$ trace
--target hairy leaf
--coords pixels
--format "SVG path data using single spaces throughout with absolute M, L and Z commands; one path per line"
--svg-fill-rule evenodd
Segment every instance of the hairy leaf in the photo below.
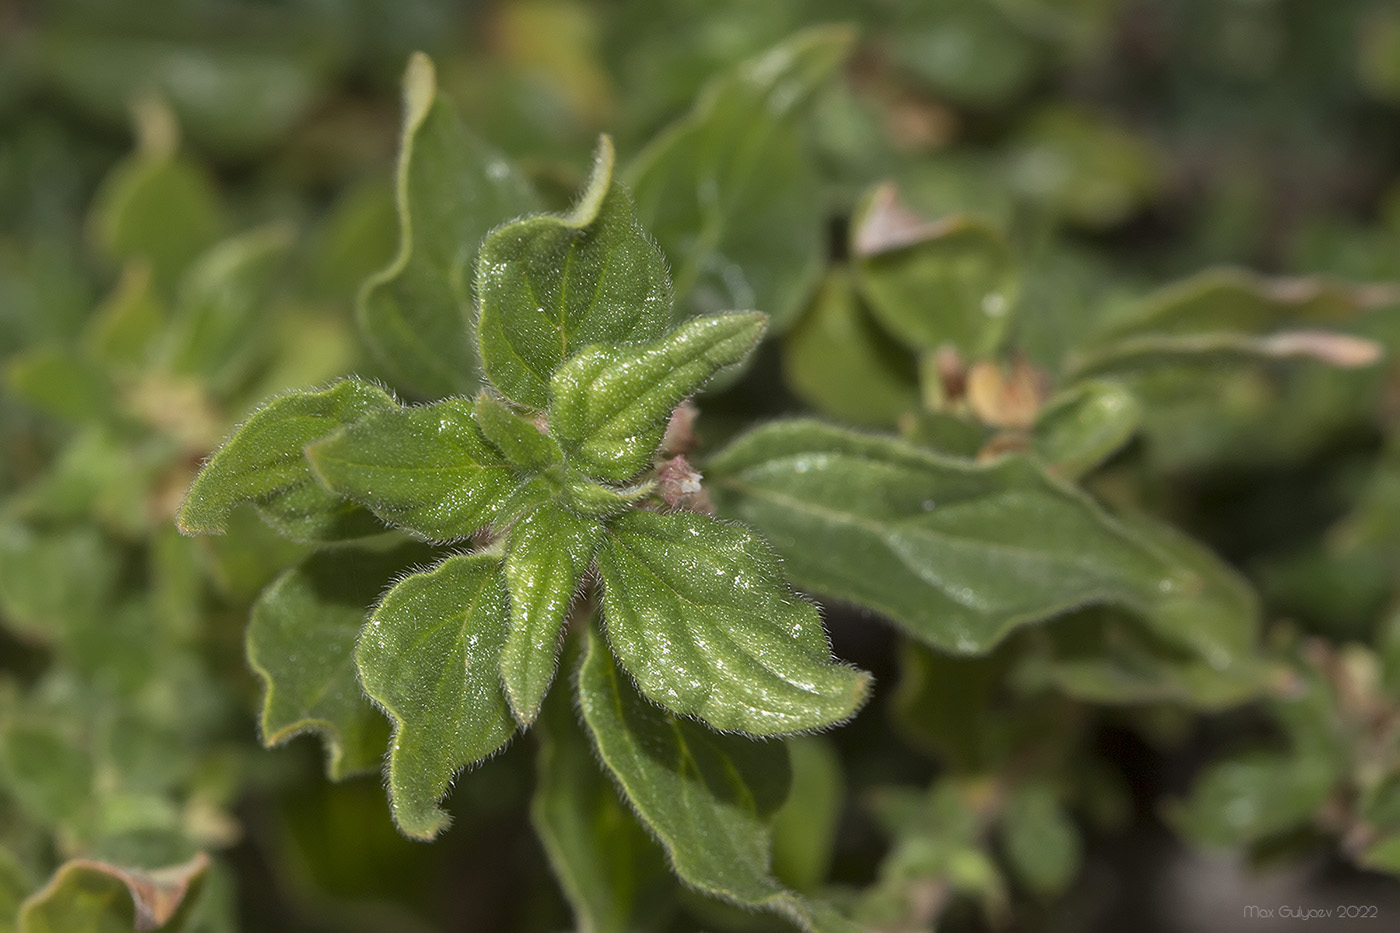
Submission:
M 534 421 L 519 414 L 508 405 L 484 390 L 476 399 L 473 414 L 481 433 L 499 450 L 507 462 L 520 471 L 530 473 L 544 472 L 563 463 L 563 454 L 554 438 L 540 429 Z
M 364 696 L 355 672 L 354 649 L 368 609 L 402 566 L 430 558 L 432 552 L 421 546 L 407 546 L 384 552 L 349 549 L 323 550 L 281 576 L 261 594 L 253 609 L 246 635 L 247 660 L 265 685 L 260 723 L 264 745 L 272 747 L 306 731 L 318 732 L 327 748 L 327 773 L 333 781 L 379 768 L 388 736 L 383 718 Z
M 550 430 L 566 445 L 572 463 L 602 479 L 623 482 L 638 474 L 651 460 L 661 442 L 666 423 L 678 403 L 695 392 L 723 368 L 740 362 L 752 349 L 762 335 L 767 320 L 759 313 L 719 315 L 690 321 L 663 338 L 640 348 L 592 346 L 571 359 L 555 373 L 551 385 Z
M 767 425 L 736 441 L 709 464 L 722 509 L 759 528 L 786 558 L 785 569 L 798 584 L 877 609 L 935 648 L 962 653 L 983 653 L 1016 627 L 1092 603 L 1113 603 L 1150 617 L 1160 611 L 1181 622 L 1190 610 L 1212 609 L 1211 625 L 1227 629 L 1220 635 L 1235 644 L 1251 639 L 1256 609 L 1247 589 L 1241 599 L 1232 576 L 1222 591 L 1201 575 L 1203 568 L 1219 569 L 1219 562 L 1197 548 L 1189 561 L 1109 517 L 1081 494 L 1048 478 L 1029 461 L 1014 456 L 983 464 L 932 455 L 895 440 L 865 436 L 805 420 Z M 1212 660 L 1227 660 L 1215 645 Z
M 509 626 L 501 656 L 502 679 L 513 713 L 523 727 L 534 721 L 555 671 L 561 629 L 570 606 L 588 568 L 602 530 L 597 520 L 575 514 L 551 501 L 518 520 L 509 533 L 504 569 L 510 598 Z
M 642 224 L 655 235 L 676 274 L 676 295 L 684 316 L 736 309 L 762 309 L 780 330 L 790 323 L 818 280 L 823 259 L 822 204 L 816 172 L 803 148 L 798 120 L 810 95 L 839 67 L 853 44 L 854 32 L 846 26 L 813 27 L 719 77 L 704 90 L 691 112 L 655 139 L 629 169 L 628 178 L 636 193 Z
M 497 224 L 537 208 L 537 199 L 529 186 L 505 158 L 471 135 L 450 103 L 438 93 L 433 65 L 425 55 L 415 54 L 404 75 L 404 119 L 396 181 L 400 249 L 391 264 L 365 282 L 357 304 L 359 323 L 372 350 L 396 382 L 427 398 L 469 393 L 477 387 L 477 364 L 470 344 L 471 274 L 482 239 Z
M 273 400 L 253 414 L 223 445 L 198 474 L 178 512 L 178 524 L 185 534 L 218 534 L 225 531 L 232 509 L 246 502 L 260 503 L 275 515 L 326 516 L 331 527 L 346 519 L 342 501 L 320 490 L 302 451 L 308 445 L 373 412 L 398 409 L 393 399 L 379 387 L 348 379 L 319 392 L 295 392 Z
M 669 319 L 671 295 L 664 259 L 638 224 L 630 194 L 613 182 L 614 151 L 610 139 L 602 136 L 591 177 L 574 209 L 566 215 L 543 214 L 527 217 L 495 229 L 482 246 L 479 257 L 477 291 L 480 308 L 477 334 L 483 369 L 493 385 L 507 397 L 520 404 L 542 410 L 548 403 L 549 379 L 561 363 L 587 344 L 645 341 L 659 336 Z
M 470 401 L 454 398 L 415 408 L 386 407 L 306 448 L 306 458 L 325 488 L 363 505 L 385 522 L 435 541 L 459 540 L 496 520 L 516 485 L 515 475 L 478 429 Z
M 754 742 L 737 736 L 717 734 L 647 703 L 630 685 L 599 639 L 591 635 L 578 678 L 579 703 L 597 752 L 629 802 L 665 848 L 675 873 L 686 883 L 710 895 L 747 906 L 760 907 L 782 914 L 808 931 L 847 930 L 852 928 L 829 908 L 806 901 L 777 882 L 770 873 L 772 816 L 787 793 L 789 773 L 786 751 L 778 744 Z
M 666 515 L 634 510 L 609 523 L 597 560 L 604 587 L 603 605 L 608 641 L 645 696 L 679 714 L 697 716 L 715 728 L 768 736 L 824 727 L 851 717 L 866 699 L 870 675 L 833 662 L 817 609 L 790 592 L 768 547 L 750 531 L 689 511 Z
M 394 729 L 387 764 L 387 784 L 394 821 L 408 835 L 429 839 L 447 826 L 449 816 L 437 806 L 457 771 L 498 751 L 516 731 L 500 681 L 500 657 L 505 637 L 507 613 L 506 587 L 498 559 L 488 555 L 459 555 L 448 558 L 429 571 L 413 574 L 393 587 L 371 614 L 356 649 L 356 662 L 365 691 L 391 718 Z
M 588 738 L 573 713 L 571 697 L 562 691 L 547 700 L 535 728 L 539 741 L 536 789 L 531 806 L 531 819 L 574 914 L 579 933 L 630 933 L 657 928 L 665 902 L 657 897 L 669 888 L 664 856 L 602 770 Z

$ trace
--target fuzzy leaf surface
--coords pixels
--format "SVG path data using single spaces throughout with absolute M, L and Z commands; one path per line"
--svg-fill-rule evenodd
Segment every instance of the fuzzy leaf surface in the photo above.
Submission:
M 388 552 L 345 549 L 318 552 L 271 583 L 254 605 L 246 637 L 247 661 L 265 684 L 260 724 L 264 744 L 271 748 L 307 731 L 318 733 L 326 747 L 328 776 L 334 780 L 379 769 L 388 737 L 384 719 L 365 697 L 357 680 L 353 652 L 369 606 L 403 566 L 428 559 L 432 553 L 422 545 L 401 547 Z
M 825 245 L 822 234 L 824 210 L 815 169 L 803 147 L 799 121 L 813 92 L 824 84 L 847 56 L 854 40 L 853 31 L 844 25 L 811 28 L 720 76 L 703 91 L 691 112 L 658 136 L 629 169 L 628 178 L 635 192 L 643 225 L 653 233 L 675 272 L 677 301 L 684 317 L 750 307 L 766 311 L 779 331 L 789 324 L 819 279 Z
M 768 546 L 749 530 L 693 512 L 662 514 L 637 510 L 611 521 L 596 559 L 603 584 L 603 609 L 609 643 L 645 696 L 678 714 L 697 716 L 715 729 L 759 735 L 775 735 L 825 727 L 851 717 L 865 701 L 871 677 L 865 673 L 834 662 L 816 607 L 791 593 Z
M 396 199 L 399 227 L 399 252 L 391 264 L 365 282 L 357 306 L 359 324 L 373 352 L 398 383 L 427 398 L 469 393 L 477 389 L 477 362 L 470 343 L 471 276 L 475 257 L 484 237 L 495 225 L 538 208 L 533 190 L 504 157 L 472 136 L 451 104 L 438 93 L 432 61 L 420 54 L 411 59 L 404 78 L 404 121 L 396 179 Z
M 458 771 L 498 751 L 516 731 L 500 681 L 500 657 L 506 629 L 507 609 L 506 588 L 498 559 L 485 555 L 451 556 L 429 571 L 414 574 L 395 584 L 371 614 L 356 649 L 356 662 L 365 691 L 389 716 L 394 726 L 387 766 L 387 784 L 392 813 L 398 826 L 408 835 L 429 839 L 447 826 L 449 816 L 437 806 Z
M 632 478 L 650 462 L 662 440 L 667 420 L 677 405 L 726 367 L 739 363 L 756 345 L 767 323 L 760 313 L 721 315 L 691 320 L 661 339 L 642 347 L 593 346 L 580 352 L 555 373 L 551 384 L 550 431 L 566 445 L 571 462 L 594 476 L 619 483 Z
M 325 516 L 330 527 L 347 519 L 342 500 L 320 489 L 303 454 L 304 447 L 373 412 L 397 409 L 397 403 L 379 387 L 349 379 L 320 392 L 296 392 L 273 400 L 253 414 L 214 455 L 197 476 L 178 513 L 178 524 L 185 534 L 223 534 L 233 508 L 246 502 L 259 503 L 275 514 Z
M 494 447 L 480 434 L 469 400 L 452 398 L 421 407 L 384 409 L 308 447 L 305 455 L 324 487 L 360 504 L 386 522 L 434 541 L 460 540 L 495 520 L 517 483 L 513 473 Z
M 477 292 L 480 305 L 477 334 L 483 369 L 494 386 L 513 402 L 538 409 L 547 407 L 550 377 L 563 361 L 588 344 L 645 341 L 659 336 L 670 318 L 671 290 L 664 259 L 638 223 L 630 193 L 612 181 L 614 156 L 611 140 L 602 137 L 592 175 L 574 209 L 566 215 L 536 214 L 495 229 L 482 245 L 478 266 Z
M 556 440 L 544 432 L 531 420 L 512 410 L 510 406 L 487 392 L 481 392 L 476 399 L 473 414 L 482 433 L 515 469 L 527 473 L 540 473 L 563 464 L 563 455 Z
M 1052 480 L 1026 459 L 1011 457 L 984 464 L 931 454 L 895 440 L 862 435 L 804 420 L 770 424 L 737 440 L 708 466 L 722 510 L 760 529 L 785 558 L 785 570 L 798 584 L 878 610 L 936 648 L 963 654 L 985 652 L 1015 628 L 1086 604 L 1114 603 L 1150 618 L 1159 611 L 1179 620 L 1191 609 L 1213 608 L 1212 626 L 1226 629 L 1218 635 L 1236 645 L 1250 641 L 1257 610 L 1246 587 L 1242 597 L 1231 574 L 1223 593 L 1200 570 L 1220 563 L 1197 546 L 1188 563 L 1159 542 L 1134 533 L 1075 490 Z
M 524 726 L 534 721 L 556 669 L 560 632 L 573 599 L 590 565 L 603 527 L 595 520 L 575 513 L 551 501 L 520 519 L 510 530 L 504 568 L 510 599 L 509 625 L 501 657 L 502 680 L 515 718 Z
M 806 901 L 777 882 L 771 875 L 771 821 L 786 795 L 790 778 L 786 749 L 776 743 L 759 743 L 737 736 L 719 734 L 655 707 L 636 692 L 597 636 L 591 636 L 578 676 L 578 695 L 583 718 L 603 763 L 639 816 L 665 848 L 675 873 L 686 883 L 706 893 L 735 903 L 775 911 L 809 931 L 840 931 L 854 929 L 827 906 Z
M 664 856 L 603 771 L 587 735 L 578 722 L 567 692 L 561 691 L 547 700 L 534 729 L 539 741 L 536 790 L 531 803 L 531 819 L 565 895 L 571 905 L 580 933 L 630 933 L 657 928 L 666 889 L 674 884 L 667 875 Z

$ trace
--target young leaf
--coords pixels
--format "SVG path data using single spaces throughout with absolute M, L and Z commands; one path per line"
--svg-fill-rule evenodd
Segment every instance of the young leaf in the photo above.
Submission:
M 676 296 L 684 316 L 758 307 L 770 314 L 777 329 L 784 329 L 807 299 L 820 274 L 823 258 L 823 205 L 815 170 L 803 147 L 798 120 L 810 95 L 840 66 L 854 44 L 854 31 L 844 26 L 820 26 L 805 31 L 719 77 L 703 91 L 692 111 L 654 140 L 629 169 L 628 178 L 635 192 L 643 225 L 653 233 L 676 273 Z
M 502 679 L 513 714 L 523 727 L 534 721 L 555 672 L 560 632 L 577 589 L 590 565 L 602 528 L 596 520 L 576 514 L 551 501 L 520 519 L 510 530 L 504 568 L 510 599 L 509 626 L 501 656 Z
M 469 400 L 447 399 L 424 407 L 387 407 L 306 448 L 306 459 L 326 489 L 359 503 L 386 522 L 434 541 L 460 540 L 496 520 L 517 483 L 513 472 L 479 431 Z
M 148 931 L 181 929 L 197 899 L 210 864 L 207 856 L 201 853 L 186 863 L 152 871 L 144 871 L 88 859 L 74 859 L 63 864 L 44 887 L 29 897 L 21 907 L 18 922 L 19 933 L 73 933 L 77 931 L 112 933 L 122 930 Z
M 396 180 L 396 197 L 400 232 L 399 253 L 390 265 L 365 282 L 357 303 L 358 320 L 371 349 L 397 382 L 428 398 L 471 393 L 477 386 L 477 364 L 468 338 L 472 264 L 483 238 L 493 226 L 537 208 L 537 200 L 529 186 L 505 158 L 470 135 L 451 104 L 438 94 L 433 66 L 425 55 L 414 54 L 404 75 L 404 121 Z
M 851 231 L 856 283 L 880 323 L 907 345 L 921 351 L 935 351 L 950 345 L 968 360 L 983 359 L 997 348 L 1012 318 L 1018 290 L 1018 270 L 1005 237 L 988 223 L 969 216 L 954 216 L 929 223 L 899 204 L 893 186 L 877 187 L 857 214 Z
M 1168 811 L 1171 821 L 1187 835 L 1205 845 L 1222 848 L 1253 842 L 1308 824 L 1325 803 L 1338 778 L 1338 763 L 1303 751 L 1293 754 L 1270 751 L 1247 752 L 1212 764 L 1196 781 L 1188 798 Z
M 919 407 L 919 388 L 912 355 L 880 328 L 858 297 L 849 271 L 841 267 L 829 271 L 808 310 L 783 337 L 782 360 L 784 379 L 796 394 L 823 413 L 846 422 L 866 426 L 893 426 L 900 415 Z
M 219 534 L 225 531 L 231 510 L 245 502 L 264 503 L 275 509 L 280 497 L 298 509 L 307 509 L 311 504 L 337 515 L 343 509 L 340 499 L 321 493 L 302 450 L 309 444 L 373 412 L 398 409 L 397 403 L 379 387 L 348 379 L 320 392 L 296 392 L 277 398 L 253 414 L 212 457 L 197 476 L 178 512 L 178 525 L 185 534 Z
M 828 907 L 809 902 L 782 887 L 770 874 L 770 823 L 788 790 L 789 768 L 784 747 L 716 733 L 650 705 L 632 688 L 598 638 L 590 635 L 578 678 L 578 696 L 583 718 L 603 763 L 630 804 L 666 850 L 674 871 L 684 882 L 708 894 L 746 906 L 759 907 L 779 913 L 808 931 L 833 931 L 854 929 Z
M 851 717 L 867 698 L 870 675 L 833 662 L 817 609 L 790 592 L 768 547 L 750 531 L 691 511 L 663 514 L 633 510 L 610 523 L 596 559 L 604 586 L 603 607 L 609 643 L 644 695 L 678 714 L 698 716 L 714 728 L 758 735 L 775 735 L 825 727 Z
M 531 820 L 574 914 L 579 933 L 629 933 L 657 928 L 664 912 L 662 896 L 670 886 L 664 856 L 600 768 L 597 757 L 575 715 L 569 693 L 561 691 L 546 701 L 534 731 L 539 741 L 536 788 L 531 805 Z
M 760 313 L 719 315 L 690 321 L 663 338 L 643 347 L 588 347 L 557 370 L 551 382 L 550 429 L 568 448 L 571 463 L 602 479 L 623 482 L 634 476 L 650 462 L 662 440 L 667 420 L 679 402 L 695 392 L 724 367 L 739 363 L 760 339 L 767 321 Z
M 736 441 L 709 464 L 721 509 L 759 528 L 785 556 L 785 570 L 802 585 L 879 610 L 934 647 L 963 654 L 985 652 L 1015 628 L 1090 603 L 1112 603 L 1149 616 L 1161 610 L 1179 619 L 1189 609 L 1214 608 L 1211 625 L 1228 628 L 1231 641 L 1251 637 L 1256 609 L 1251 599 L 1239 600 L 1233 586 L 1222 591 L 1208 584 L 1197 566 L 1186 563 L 1112 519 L 1081 494 L 1048 478 L 1026 459 L 1008 457 L 984 465 L 930 454 L 895 440 L 865 436 L 812 422 L 797 421 L 767 425 Z M 1218 567 L 1218 561 L 1196 549 L 1201 566 Z
M 327 748 L 327 773 L 333 781 L 379 768 L 388 736 L 383 718 L 364 697 L 355 673 L 354 651 L 367 609 L 401 567 L 432 556 L 423 546 L 409 546 L 382 553 L 350 549 L 323 550 L 287 572 L 264 591 L 254 605 L 246 635 L 247 661 L 265 683 L 260 725 L 265 746 L 282 744 L 301 732 L 319 732 Z
M 447 827 L 448 815 L 437 806 L 457 771 L 498 751 L 516 731 L 500 681 L 500 658 L 508 620 L 506 587 L 497 557 L 479 554 L 451 556 L 431 570 L 406 577 L 390 590 L 371 614 L 356 649 L 356 662 L 365 692 L 390 715 L 394 728 L 387 764 L 387 786 L 395 822 L 407 835 L 428 839 Z
M 506 397 L 524 406 L 542 409 L 547 405 L 549 380 L 561 363 L 587 344 L 645 341 L 660 336 L 670 317 L 671 290 L 664 260 L 637 222 L 631 196 L 613 181 L 614 151 L 606 135 L 600 141 L 593 172 L 575 208 L 567 215 L 543 214 L 527 217 L 495 229 L 483 244 L 479 255 L 477 291 L 480 308 L 477 334 L 483 369 L 494 386 Z
M 481 433 L 499 450 L 507 462 L 520 471 L 528 473 L 544 472 L 563 463 L 563 454 L 554 438 L 540 429 L 532 420 L 520 415 L 499 399 L 484 390 L 476 398 L 473 414 Z

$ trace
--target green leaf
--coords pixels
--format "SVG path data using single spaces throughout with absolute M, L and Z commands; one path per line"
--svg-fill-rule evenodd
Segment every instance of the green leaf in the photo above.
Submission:
M 358 320 L 372 351 L 398 383 L 427 398 L 469 393 L 477 388 L 477 363 L 469 340 L 472 265 L 485 235 L 497 224 L 537 208 L 537 199 L 527 183 L 504 157 L 471 135 L 450 103 L 437 90 L 433 63 L 423 54 L 414 54 L 404 75 L 404 119 L 396 181 L 400 250 L 391 264 L 365 282 L 357 304 Z
M 16 933 L 16 919 L 21 902 L 35 885 L 28 871 L 11 850 L 0 844 L 0 933 Z
M 977 773 L 988 769 L 994 756 L 999 719 L 990 702 L 1005 667 L 1002 653 L 981 657 L 958 657 L 934 651 L 915 641 L 902 638 L 899 647 L 899 678 L 892 702 L 894 725 L 904 740 L 919 749 L 936 756 L 950 772 Z
M 1111 609 L 1096 606 L 1061 619 L 1032 643 L 1039 649 L 1021 659 L 1011 677 L 1024 690 L 1048 687 L 1081 700 L 1099 705 L 1169 703 L 1205 710 L 1224 709 L 1257 697 L 1275 682 L 1276 669 L 1260 661 L 1231 654 L 1231 662 L 1217 667 L 1189 646 L 1164 638 Z
M 1212 765 L 1196 781 L 1187 800 L 1169 813 L 1183 832 L 1206 845 L 1234 848 L 1308 824 L 1327 799 L 1338 776 L 1335 765 L 1323 758 L 1309 754 L 1288 754 L 1276 752 L 1249 752 Z
M 476 397 L 473 415 L 481 432 L 515 469 L 528 473 L 541 473 L 563 464 L 564 457 L 557 442 L 531 419 L 521 415 L 504 402 L 484 390 Z
M 256 361 L 271 311 L 269 301 L 276 275 L 293 241 L 293 232 L 286 224 L 274 224 L 222 241 L 198 257 L 182 279 L 172 311 L 162 352 L 164 364 L 174 373 L 197 376 L 217 392 L 235 389 Z
M 183 929 L 191 908 L 197 902 L 210 862 L 202 852 L 184 864 L 148 871 L 128 868 L 89 859 L 74 859 L 64 863 L 44 887 L 30 896 L 21 907 L 18 925 L 19 933 L 130 933 L 134 930 L 170 933 Z
M 50 825 L 69 826 L 86 818 L 92 795 L 96 766 L 91 757 L 90 750 L 67 738 L 47 722 L 28 723 L 12 722 L 0 729 L 0 783 L 8 798 L 19 804 L 25 812 Z
M 907 350 L 882 331 L 857 295 L 851 273 L 840 266 L 828 272 L 809 309 L 783 337 L 782 360 L 784 379 L 796 394 L 823 413 L 843 421 L 862 426 L 893 426 L 901 414 L 918 409 L 919 391 L 914 362 Z
M 972 108 L 984 110 L 1007 104 L 1032 83 L 1040 70 L 1044 54 L 1030 34 L 1017 28 L 1004 3 L 987 3 L 980 0 L 945 0 L 936 4 L 914 3 L 892 5 L 901 14 L 886 26 L 885 37 L 895 63 L 930 85 L 939 96 Z
M 877 319 L 896 337 L 918 351 L 935 351 L 951 345 L 967 360 L 983 359 L 997 349 L 1013 317 L 1018 291 L 1019 272 L 1007 241 L 996 228 L 974 217 L 958 215 L 927 222 L 899 204 L 895 189 L 887 184 L 872 192 L 853 220 L 851 236 L 856 284 Z
M 1031 435 L 1033 451 L 1057 475 L 1073 480 L 1088 474 L 1131 439 L 1141 423 L 1143 406 L 1134 394 L 1122 386 L 1111 382 L 1091 381 L 1076 385 L 1050 399 L 1037 416 Z
M 154 94 L 168 101 L 191 137 L 226 156 L 250 155 L 283 138 L 320 96 L 317 56 L 268 48 L 268 40 L 278 38 L 272 30 L 252 29 L 245 19 L 205 21 L 194 30 L 178 4 L 151 12 L 150 34 L 141 34 L 128 22 L 115 28 L 103 19 L 73 18 L 69 23 L 87 28 L 45 29 L 42 44 L 43 71 L 59 93 L 82 110 L 115 126 L 125 125 L 132 99 Z M 204 33 L 205 40 L 196 44 L 180 35 Z M 240 27 L 228 28 L 234 22 L 245 23 Z M 245 40 L 258 35 L 257 44 Z
M 126 159 L 112 170 L 95 196 L 90 221 L 97 247 L 113 265 L 124 265 L 137 259 L 147 268 L 158 290 L 172 291 L 184 271 L 199 254 L 214 243 L 224 225 L 218 194 L 211 178 L 198 164 L 178 156 L 143 152 Z
M 684 317 L 735 309 L 759 309 L 768 313 L 779 331 L 793 320 L 820 277 L 825 248 L 824 211 L 817 174 L 803 145 L 799 120 L 811 95 L 845 61 L 856 36 L 847 26 L 818 26 L 805 31 L 717 78 L 702 92 L 691 112 L 656 138 L 631 166 L 627 177 L 636 194 L 642 225 L 655 236 L 675 273 L 677 299 Z
M 248 501 L 260 504 L 271 518 L 303 519 L 312 525 L 322 524 L 328 533 L 343 525 L 349 518 L 340 499 L 324 492 L 316 482 L 303 451 L 306 446 L 371 413 L 398 409 L 397 403 L 382 389 L 359 381 L 345 380 L 321 392 L 294 392 L 273 400 L 256 412 L 220 448 L 198 474 L 178 512 L 178 524 L 185 534 L 223 534 L 233 508 Z
M 1211 610 L 1209 625 L 1228 629 L 1219 636 L 1237 644 L 1251 640 L 1257 610 L 1250 595 L 1213 557 L 1197 548 L 1185 556 L 1169 549 L 1176 539 L 1147 540 L 1110 517 L 1080 493 L 1047 477 L 1030 461 L 1014 456 L 983 464 L 934 455 L 894 440 L 865 436 L 807 421 L 772 423 L 741 438 L 710 462 L 711 488 L 723 512 L 757 526 L 785 557 L 785 569 L 798 584 L 876 609 L 934 648 L 963 654 L 985 652 L 1015 628 L 1086 604 L 1114 603 L 1151 618 L 1159 613 L 1200 629 L 1186 615 Z M 1219 643 L 1208 646 L 1212 663 L 1228 663 L 1231 655 Z M 1223 581 L 1217 586 L 1202 575 L 1207 567 Z
M 1124 222 L 1159 193 L 1165 176 L 1161 157 L 1142 138 L 1090 111 L 1062 105 L 1051 105 L 1029 120 L 1011 152 L 1008 167 L 1010 185 L 1022 196 L 1038 202 L 1073 223 L 1092 228 L 1107 228 Z
M 459 540 L 502 517 L 504 504 L 516 486 L 516 476 L 478 429 L 471 402 L 464 399 L 448 399 L 425 406 L 404 409 L 396 405 L 381 409 L 306 448 L 306 458 L 323 485 L 336 494 L 358 502 L 388 523 L 435 541 Z
M 255 602 L 246 635 L 247 661 L 265 684 L 260 724 L 265 746 L 279 745 L 304 732 L 318 732 L 326 746 L 328 775 L 333 781 L 379 768 L 389 735 L 383 718 L 366 699 L 356 676 L 354 649 L 369 606 L 402 568 L 432 556 L 423 546 L 407 546 L 384 552 L 350 549 L 319 552 L 278 578 Z
M 1296 279 L 1271 278 L 1235 268 L 1214 268 L 1162 288 L 1123 307 L 1069 360 L 1068 369 L 1077 374 L 1131 372 L 1154 366 L 1195 361 L 1213 364 L 1251 358 L 1310 358 L 1343 368 L 1369 365 L 1377 359 L 1382 349 L 1370 340 L 1318 328 L 1345 326 L 1369 310 L 1393 304 L 1398 298 L 1395 289 L 1383 286 L 1355 285 L 1320 277 Z
M 86 326 L 83 335 L 84 348 L 91 357 L 114 367 L 136 370 L 148 365 L 167 321 L 167 310 L 155 291 L 150 265 L 143 261 L 132 261 L 123 266 L 120 279 L 111 293 L 96 310 Z
M 523 406 L 542 409 L 547 405 L 550 378 L 561 363 L 587 344 L 641 342 L 660 336 L 670 317 L 671 290 L 664 259 L 639 225 L 630 194 L 613 180 L 614 149 L 609 137 L 600 140 L 592 174 L 573 210 L 566 215 L 538 214 L 496 228 L 482 245 L 478 261 L 477 293 L 480 306 L 477 334 L 483 369 L 494 386 L 506 397 Z
M 603 772 L 588 738 L 574 715 L 569 694 L 561 692 L 546 702 L 534 731 L 539 740 L 536 787 L 531 806 L 531 820 L 572 909 L 579 933 L 629 933 L 656 928 L 663 916 L 669 876 L 660 850 Z
M 727 901 L 775 911 L 810 931 L 852 929 L 832 911 L 808 902 L 785 888 L 770 875 L 770 822 L 788 790 L 789 770 L 785 749 L 779 744 L 754 742 L 738 736 L 718 734 L 652 706 L 633 689 L 596 636 L 590 636 L 577 681 L 582 716 L 604 765 L 618 784 L 624 796 L 665 849 L 676 874 L 691 887 Z
M 394 728 L 387 764 L 387 784 L 394 820 L 407 835 L 427 839 L 446 828 L 449 816 L 437 806 L 456 772 L 498 751 L 516 731 L 500 681 L 500 658 L 507 626 L 507 594 L 498 558 L 479 554 L 452 556 L 429 571 L 410 575 L 390 590 L 369 617 L 356 650 L 356 662 L 365 691 L 391 718 Z
M 51 347 L 34 347 L 7 360 L 4 369 L 5 389 L 52 417 L 76 424 L 84 424 L 111 420 L 115 415 L 112 383 L 100 369 L 70 351 Z
M 754 348 L 767 324 L 763 314 L 749 313 L 705 317 L 685 323 L 665 337 L 641 347 L 587 347 L 557 370 L 551 382 L 550 431 L 565 445 L 571 463 L 601 479 L 626 482 L 649 464 L 660 444 L 668 418 L 680 402 L 697 391 L 718 372 L 741 361 Z
M 840 819 L 845 801 L 845 782 L 839 755 L 830 740 L 820 736 L 797 736 L 786 741 L 791 759 L 792 785 L 786 800 L 775 816 L 773 832 L 773 863 L 776 876 L 798 892 L 813 892 L 825 881 L 834 855 Z
M 1008 860 L 1016 875 L 1032 890 L 1041 896 L 1061 893 L 1076 876 L 1081 864 L 1083 847 L 1078 831 L 1061 805 L 1052 787 L 1043 783 L 1032 783 L 1016 789 L 1007 800 L 1000 824 L 1000 831 Z
M 608 641 L 644 695 L 678 714 L 697 716 L 714 728 L 758 735 L 775 735 L 825 727 L 852 717 L 867 697 L 870 675 L 833 662 L 817 609 L 791 593 L 769 548 L 749 530 L 691 512 L 663 514 L 634 510 L 611 521 L 596 559 L 604 588 L 603 607 Z
M 576 514 L 552 502 L 543 505 L 519 520 L 509 532 L 504 569 L 510 600 L 509 626 L 501 656 L 502 680 L 512 711 L 523 728 L 535 719 L 555 672 L 561 629 L 583 577 L 590 566 L 603 527 L 596 520 Z
M 61 531 L 34 529 L 19 523 L 4 521 L 0 523 L 0 621 L 17 636 L 47 644 L 70 644 L 101 618 L 109 607 L 120 570 L 118 552 L 91 524 Z

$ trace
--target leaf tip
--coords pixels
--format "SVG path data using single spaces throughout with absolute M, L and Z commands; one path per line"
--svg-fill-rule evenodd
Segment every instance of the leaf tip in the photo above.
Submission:
M 411 55 L 403 77 L 403 94 L 405 113 L 404 118 L 406 127 L 415 127 L 423 121 L 436 96 L 436 84 L 435 67 L 430 57 L 425 53 L 417 51 Z
M 597 218 L 612 183 L 615 164 L 615 148 L 610 136 L 606 134 L 601 134 L 595 151 L 592 171 L 578 203 L 570 214 L 570 222 L 581 227 L 592 223 Z

